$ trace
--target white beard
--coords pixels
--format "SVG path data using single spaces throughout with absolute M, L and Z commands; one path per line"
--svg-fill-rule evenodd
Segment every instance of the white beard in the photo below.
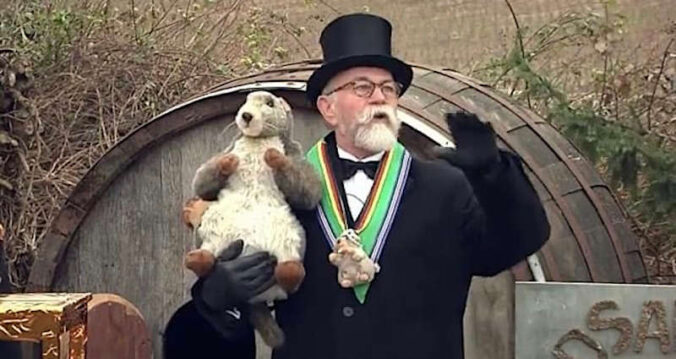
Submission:
M 364 110 L 357 122 L 356 128 L 354 130 L 354 145 L 362 149 L 375 153 L 392 149 L 396 142 L 399 129 L 400 129 L 400 121 L 397 116 L 396 109 L 390 106 L 370 106 Z M 374 118 L 376 114 L 385 115 L 385 122 Z M 379 121 L 375 123 L 371 122 Z

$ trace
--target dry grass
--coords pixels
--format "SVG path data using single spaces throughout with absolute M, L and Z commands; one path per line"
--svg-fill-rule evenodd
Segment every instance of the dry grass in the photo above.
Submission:
M 267 66 L 271 61 L 278 61 L 283 54 L 269 28 L 279 20 L 241 0 L 197 4 L 190 1 L 150 2 L 139 8 L 132 1 L 115 4 L 106 0 L 96 3 L 68 2 L 46 9 L 35 3 L 15 0 L 4 8 L 0 18 L 0 54 L 0 222 L 7 230 L 5 249 L 9 259 L 12 284 L 20 288 L 25 284 L 35 252 L 60 207 L 79 180 L 106 151 L 136 127 L 168 108 L 228 78 Z

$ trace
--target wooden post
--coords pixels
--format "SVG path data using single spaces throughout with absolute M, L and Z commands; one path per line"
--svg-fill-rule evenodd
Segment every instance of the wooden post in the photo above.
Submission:
M 113 294 L 94 294 L 93 298 L 88 305 L 87 329 L 89 333 L 87 345 L 87 358 L 102 359 L 116 359 L 120 358 L 131 359 L 150 359 L 152 355 L 152 343 L 142 315 L 134 305 L 125 299 Z

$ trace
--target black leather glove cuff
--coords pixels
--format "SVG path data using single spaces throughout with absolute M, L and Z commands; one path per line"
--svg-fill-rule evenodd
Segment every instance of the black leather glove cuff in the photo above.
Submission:
M 241 336 L 246 334 L 249 329 L 249 324 L 247 320 L 247 304 L 243 304 L 237 306 L 227 307 L 220 309 L 214 309 L 205 302 L 202 295 L 202 291 L 203 279 L 199 279 L 191 288 L 191 295 L 197 311 L 220 335 L 229 340 L 235 340 Z
M 466 175 L 470 180 L 477 180 L 487 182 L 491 182 L 499 177 L 500 173 L 504 170 L 505 166 L 508 165 L 508 159 L 503 158 L 507 152 L 503 151 L 498 151 L 498 155 L 495 160 L 485 163 L 480 167 L 464 168 L 460 167 Z
M 434 150 L 436 156 L 445 160 L 451 164 L 459 168 L 469 177 L 478 177 L 489 176 L 493 173 L 498 172 L 504 167 L 504 158 L 503 160 L 504 151 L 496 150 L 495 156 L 487 157 L 485 155 L 483 161 L 477 162 L 473 156 L 473 154 L 468 154 L 467 151 L 459 154 L 457 150 L 445 147 L 436 147 Z
M 502 197 L 507 192 L 513 192 L 515 188 L 529 192 L 525 186 L 532 187 L 523 168 L 521 160 L 518 155 L 508 151 L 500 150 L 500 162 L 480 173 L 466 174 L 466 175 L 475 192 L 478 197 L 483 197 L 487 199 L 494 197 Z

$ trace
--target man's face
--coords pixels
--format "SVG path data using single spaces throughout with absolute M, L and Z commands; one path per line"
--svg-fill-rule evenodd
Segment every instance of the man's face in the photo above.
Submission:
M 370 153 L 374 153 L 391 149 L 396 140 L 400 126 L 400 122 L 396 114 L 396 110 L 398 103 L 398 96 L 391 91 L 396 85 L 390 72 L 381 68 L 369 67 L 356 67 L 344 71 L 333 77 L 326 86 L 324 93 L 331 93 L 327 96 L 320 96 L 317 104 L 320 111 L 329 125 L 335 130 L 338 143 L 345 147 L 353 147 Z M 369 86 L 369 82 L 376 85 L 371 96 L 364 95 L 364 88 Z

